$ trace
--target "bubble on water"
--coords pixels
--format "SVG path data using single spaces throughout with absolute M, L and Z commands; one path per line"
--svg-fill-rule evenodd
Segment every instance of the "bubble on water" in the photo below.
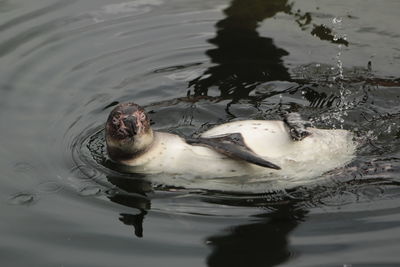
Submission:
M 33 204 L 37 201 L 37 197 L 35 194 L 27 192 L 21 192 L 13 195 L 8 199 L 8 203 L 15 205 L 29 205 Z

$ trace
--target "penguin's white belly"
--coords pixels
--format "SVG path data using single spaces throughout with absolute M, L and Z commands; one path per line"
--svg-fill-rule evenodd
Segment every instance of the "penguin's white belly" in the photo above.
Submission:
M 312 134 L 301 141 L 293 141 L 282 121 L 264 121 L 251 120 L 227 123 L 213 128 L 203 133 L 201 137 L 209 137 L 232 133 L 241 133 L 245 143 L 251 150 L 261 157 L 281 167 L 281 171 L 258 166 L 239 160 L 235 160 L 227 157 L 206 147 L 189 145 L 180 137 L 166 133 L 156 133 L 155 143 L 152 149 L 142 156 L 140 160 L 128 161 L 124 163 L 135 167 L 135 171 L 146 173 L 162 173 L 178 175 L 183 175 L 185 179 L 198 178 L 217 178 L 250 175 L 253 180 L 283 179 L 297 182 L 308 181 L 332 169 L 344 166 L 354 157 L 356 146 L 352 139 L 352 134 L 344 130 L 325 130 L 310 128 L 306 130 Z
M 356 146 L 353 140 L 353 135 L 349 132 L 345 130 L 327 130 L 312 128 L 306 130 L 311 134 L 300 141 L 293 141 L 285 125 L 282 121 L 241 121 L 224 124 L 216 127 L 204 133 L 202 136 L 207 137 L 229 133 L 241 133 L 247 146 L 257 154 L 269 161 L 281 167 L 281 170 L 274 170 L 253 165 L 253 172 L 247 174 L 258 174 L 265 179 L 274 178 L 278 179 L 283 178 L 292 181 L 310 179 L 321 175 L 330 170 L 341 167 L 351 161 L 355 154 Z

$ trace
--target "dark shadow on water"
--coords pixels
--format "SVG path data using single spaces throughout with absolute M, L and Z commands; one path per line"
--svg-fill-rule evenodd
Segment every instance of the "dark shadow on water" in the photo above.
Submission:
M 236 267 L 255 266 L 274 266 L 288 261 L 293 253 L 290 251 L 288 239 L 289 234 L 303 221 L 308 212 L 302 209 L 297 208 L 296 205 L 289 203 L 278 207 L 272 212 L 258 215 L 257 222 L 253 223 L 240 225 L 231 229 L 225 230 L 226 234 L 212 236 L 207 239 L 213 249 L 207 260 L 207 264 L 211 267 L 218 266 Z

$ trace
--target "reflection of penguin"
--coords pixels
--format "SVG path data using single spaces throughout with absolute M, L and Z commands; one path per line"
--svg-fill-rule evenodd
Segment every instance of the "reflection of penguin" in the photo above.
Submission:
M 227 17 L 217 23 L 217 36 L 208 42 L 215 44 L 218 48 L 207 51 L 207 55 L 211 58 L 213 63 L 218 64 L 210 68 L 201 76 L 190 82 L 189 85 L 194 87 L 195 95 L 206 95 L 209 87 L 214 86 L 218 86 L 221 92 L 221 96 L 225 97 L 229 96 L 235 98 L 247 96 L 259 83 L 272 80 L 289 80 L 290 76 L 287 69 L 283 64 L 282 57 L 289 54 L 284 50 L 276 47 L 271 38 L 261 37 L 256 30 L 260 22 L 267 18 L 273 17 L 277 12 L 286 12 L 290 10 L 287 0 L 269 1 L 256 0 L 250 1 L 234 0 L 229 8 L 224 11 Z
M 134 214 L 121 213 L 120 215 L 122 216 L 118 219 L 122 222 L 127 225 L 131 225 L 134 226 L 135 231 L 134 231 L 136 236 L 139 237 L 143 237 L 143 224 L 144 216 L 148 213 L 144 210 L 141 210 L 140 214 L 132 215 Z
M 121 213 L 119 220 L 125 224 L 134 226 L 136 237 L 143 237 L 143 221 L 145 216 L 150 208 L 150 199 L 145 195 L 152 191 L 152 187 L 151 183 L 145 180 L 128 178 L 125 177 L 109 176 L 107 180 L 120 189 L 113 195 L 109 197 L 110 200 L 116 203 L 123 205 L 127 207 L 131 207 L 139 210 L 140 212 L 137 214 Z
M 229 267 L 252 266 L 274 266 L 282 263 L 288 260 L 290 256 L 290 251 L 288 247 L 288 234 L 293 231 L 304 218 L 307 212 L 297 208 L 291 204 L 286 204 L 278 207 L 274 212 L 256 216 L 261 217 L 260 222 L 238 226 L 231 229 L 227 235 L 212 236 L 207 240 L 213 248 L 211 255 L 209 255 L 207 262 L 210 267 L 218 266 L 219 267 L 225 266 Z

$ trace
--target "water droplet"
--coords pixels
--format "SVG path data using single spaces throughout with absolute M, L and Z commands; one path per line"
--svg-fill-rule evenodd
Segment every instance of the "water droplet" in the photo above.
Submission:
M 11 196 L 8 201 L 10 204 L 17 205 L 30 205 L 37 201 L 37 197 L 35 194 L 24 192 L 20 193 L 18 193 L 14 195 Z
M 332 19 L 332 23 L 335 24 L 340 24 L 342 22 L 342 18 L 340 17 L 336 17 Z

